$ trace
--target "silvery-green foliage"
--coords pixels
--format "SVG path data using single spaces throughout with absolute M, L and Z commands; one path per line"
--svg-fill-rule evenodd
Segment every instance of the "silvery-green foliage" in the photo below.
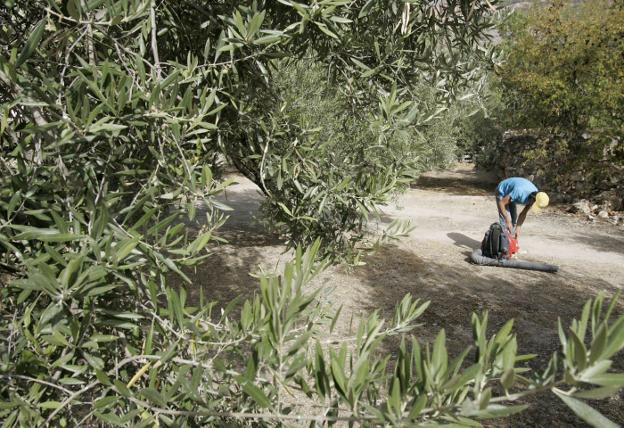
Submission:
M 554 393 L 584 420 L 596 427 L 615 426 L 585 401 L 609 397 L 624 386 L 623 374 L 610 370 L 613 356 L 624 348 L 624 316 L 614 316 L 615 300 L 605 306 L 601 297 L 586 302 L 579 320 L 573 320 L 568 330 L 559 325 L 562 350 L 554 354 L 545 370 L 532 372 L 524 362 L 534 356 L 520 355 L 512 320 L 490 334 L 487 313 L 472 315 L 473 345 L 454 356 L 448 353 L 444 329 L 427 345 L 417 341 L 418 319 L 430 305 L 407 296 L 397 305 L 393 319 L 383 320 L 376 311 L 360 320 L 353 336 L 335 332 L 341 311 L 324 307 L 307 284 L 325 265 L 316 261 L 318 240 L 307 253 L 299 251 L 279 276 L 261 276 L 257 295 L 239 304 L 234 302 L 219 313 L 210 304 L 189 302 L 184 289 L 165 287 L 166 299 L 160 299 L 154 286 L 146 290 L 133 290 L 121 283 L 110 283 L 97 266 L 82 263 L 82 257 L 71 258 L 67 269 L 55 275 L 43 268 L 32 272 L 29 280 L 16 281 L 2 296 L 12 310 L 3 310 L 0 346 L 0 413 L 6 426 L 92 425 L 98 423 L 110 426 L 196 426 L 233 424 L 241 426 L 328 425 L 340 421 L 365 425 L 480 426 L 480 421 L 512 415 L 528 407 L 513 403 L 521 398 L 540 393 Z M 27 293 L 37 293 L 40 299 L 54 302 L 45 309 L 34 302 L 19 306 Z M 392 335 L 400 338 L 399 350 L 386 351 L 381 343 Z
M 336 254 L 351 252 L 361 238 L 368 215 L 412 174 L 411 156 L 391 143 L 424 125 L 442 111 L 438 106 L 451 100 L 481 75 L 481 64 L 493 59 L 487 43 L 495 1 L 455 0 L 442 4 L 402 0 L 297 2 L 291 1 L 219 2 L 132 0 L 102 1 L 6 1 L 0 12 L 8 24 L 2 27 L 1 61 L 2 109 L 3 209 L 20 218 L 17 224 L 57 230 L 59 226 L 49 220 L 31 219 L 33 211 L 42 219 L 49 208 L 21 202 L 51 198 L 66 211 L 65 220 L 81 222 L 92 228 L 97 207 L 107 204 L 108 216 L 119 222 L 116 211 L 126 210 L 125 222 L 155 206 L 157 213 L 168 212 L 167 205 L 184 206 L 193 218 L 195 204 L 209 204 L 197 180 L 217 174 L 216 161 L 221 154 L 258 185 L 273 208 L 275 221 L 284 224 L 292 242 L 310 243 L 316 236 L 324 240 L 326 251 Z M 304 61 L 313 62 L 343 95 L 336 119 L 345 121 L 350 129 L 359 129 L 359 137 L 351 141 L 326 141 L 297 121 L 272 74 L 286 64 Z M 440 93 L 435 103 L 422 103 L 414 85 L 425 80 Z M 17 248 L 10 247 L 3 263 L 16 267 L 20 263 Z M 15 246 L 14 230 L 4 225 L 4 246 Z M 75 202 L 87 211 L 68 216 Z M 111 195 L 114 205 L 103 202 Z
M 613 324 L 599 318 L 600 309 L 591 311 L 595 333 L 588 348 L 578 323 L 563 352 L 537 381 L 523 379 L 510 362 L 516 362 L 513 335 L 507 330 L 488 340 L 483 317 L 474 320 L 479 355 L 475 368 L 465 369 L 462 357 L 449 363 L 442 332 L 429 352 L 416 342 L 402 346 L 393 375 L 378 345 L 388 335 L 407 334 L 426 307 L 407 296 L 387 326 L 375 313 L 364 320 L 353 339 L 328 336 L 338 316 L 323 309 L 304 286 L 319 268 L 314 253 L 350 251 L 374 207 L 401 184 L 407 167 L 394 160 L 393 134 L 422 126 L 434 118 L 441 107 L 421 108 L 412 85 L 426 79 L 450 99 L 479 76 L 478 60 L 491 59 L 481 36 L 489 29 L 492 0 L 435 2 L 413 1 L 274 1 L 35 0 L 7 1 L 0 8 L 0 253 L 2 268 L 12 272 L 12 281 L 0 289 L 0 418 L 3 427 L 60 425 L 193 426 L 214 424 L 284 425 L 313 413 L 320 424 L 344 419 L 364 423 L 461 423 L 520 410 L 498 404 L 515 396 L 492 398 L 491 386 L 503 375 L 506 387 L 522 385 L 530 392 L 552 388 L 577 412 L 601 422 L 580 401 L 579 385 L 596 384 L 611 388 L 582 394 L 606 394 L 621 386 L 620 374 L 608 374 L 609 358 L 622 347 L 622 319 Z M 240 306 L 235 303 L 216 314 L 211 303 L 190 302 L 184 287 L 172 287 L 168 281 L 171 272 L 187 280 L 183 270 L 208 256 L 218 233 L 223 206 L 214 198 L 229 183 L 219 180 L 219 156 L 224 156 L 264 191 L 295 242 L 321 237 L 305 255 L 300 252 L 280 277 L 261 277 L 258 295 Z M 352 112 L 367 112 L 370 126 L 355 140 L 357 151 L 334 144 L 335 154 L 290 112 L 271 75 L 286 60 L 300 61 L 310 56 L 342 90 Z M 188 231 L 201 207 L 201 230 Z

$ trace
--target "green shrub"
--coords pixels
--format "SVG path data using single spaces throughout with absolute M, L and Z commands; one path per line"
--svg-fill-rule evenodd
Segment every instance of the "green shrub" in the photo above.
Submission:
M 480 2 L 448 1 L 443 14 L 430 3 L 328 1 L 308 3 L 280 2 L 114 0 L 110 1 L 4 1 L 0 13 L 8 24 L 0 26 L 0 239 L 2 268 L 11 272 L 10 282 L 0 287 L 0 416 L 3 426 L 139 425 L 194 426 L 212 424 L 278 425 L 299 417 L 287 392 L 298 391 L 306 408 L 321 408 L 321 422 L 337 419 L 398 424 L 401 420 L 459 422 L 516 412 L 520 407 L 502 408 L 489 388 L 503 378 L 504 389 L 516 385 L 533 392 L 549 388 L 605 386 L 588 392 L 554 390 L 576 411 L 595 423 L 603 420 L 573 397 L 606 397 L 622 385 L 619 373 L 607 374 L 611 356 L 622 347 L 622 318 L 612 325 L 600 317 L 602 300 L 590 303 L 570 333 L 562 333 L 564 361 L 554 358 L 547 372 L 533 382 L 514 369 L 516 343 L 508 325 L 496 337 L 485 339 L 486 317 L 473 318 L 478 355 L 473 367 L 462 369 L 463 356 L 449 364 L 442 332 L 430 352 L 416 343 L 400 347 L 395 375 L 386 370 L 389 360 L 376 353 L 379 342 L 389 335 L 406 333 L 426 307 L 408 297 L 399 306 L 391 324 L 386 329 L 373 313 L 341 348 L 323 342 L 337 315 L 325 311 L 304 287 L 320 267 L 315 261 L 315 253 L 339 254 L 352 250 L 370 212 L 400 185 L 405 167 L 393 163 L 399 149 L 413 150 L 406 133 L 434 119 L 438 98 L 424 110 L 410 92 L 424 75 L 451 99 L 472 82 L 471 72 L 482 55 L 481 37 L 489 28 L 490 5 Z M 217 314 L 212 303 L 188 304 L 186 289 L 169 285 L 171 272 L 188 281 L 183 271 L 209 256 L 223 220 L 216 196 L 229 183 L 218 180 L 218 156 L 224 155 L 264 190 L 295 242 L 321 237 L 304 256 L 301 251 L 280 277 L 262 277 L 258 296 L 238 307 L 234 304 Z M 370 116 L 370 126 L 362 130 L 362 115 L 344 122 L 345 132 L 354 132 L 353 146 L 341 147 L 347 136 L 319 140 L 297 111 L 289 111 L 272 75 L 283 60 L 302 61 L 310 52 L 346 94 L 329 101 L 343 107 L 347 101 Z M 188 227 L 200 211 L 207 216 L 197 232 Z M 591 309 L 591 347 L 583 345 Z M 335 125 L 346 116 L 332 116 Z M 378 144 L 365 144 L 372 135 Z
M 276 221 L 285 226 L 292 242 L 308 243 L 322 237 L 326 251 L 336 254 L 356 253 L 368 216 L 409 178 L 411 168 L 404 151 L 407 127 L 417 127 L 430 112 L 411 100 L 409 89 L 420 74 L 435 71 L 434 81 L 450 95 L 469 81 L 459 72 L 466 59 L 480 53 L 474 45 L 488 27 L 489 9 L 479 4 L 451 12 L 475 29 L 469 35 L 437 16 L 421 27 L 432 5 L 413 6 L 389 0 L 390 9 L 382 5 L 330 2 L 321 6 L 264 2 L 247 7 L 235 1 L 198 5 L 194 0 L 156 5 L 149 0 L 84 3 L 74 0 L 62 4 L 49 0 L 43 14 L 38 1 L 7 2 L 1 11 L 11 25 L 3 26 L 0 65 L 2 92 L 0 204 L 6 220 L 0 225 L 3 265 L 20 271 L 29 257 L 37 257 L 45 242 L 70 241 L 78 235 L 98 239 L 101 234 L 114 234 L 118 240 L 156 232 L 167 236 L 152 236 L 146 243 L 166 254 L 174 250 L 180 260 L 190 265 L 202 246 L 187 247 L 186 239 L 178 240 L 179 226 L 173 226 L 186 212 L 193 221 L 197 205 L 208 207 L 209 227 L 218 220 L 212 195 L 222 187 L 211 182 L 219 172 L 216 159 L 223 154 L 266 193 Z M 281 63 L 295 62 L 307 57 L 332 79 L 332 88 L 345 88 L 332 123 L 343 122 L 342 137 L 309 131 L 296 113 L 286 108 L 288 103 L 272 75 Z M 453 43 L 438 49 L 431 37 L 443 34 Z M 397 19 L 403 23 L 400 32 L 390 24 Z M 200 242 L 206 245 L 212 236 L 206 233 Z M 43 241 L 36 238 L 43 233 L 50 235 Z M 164 219 L 163 227 L 149 228 Z M 63 242 L 55 250 L 65 251 Z
M 363 102 L 355 103 L 343 86 L 341 80 L 328 75 L 322 63 L 310 60 L 279 62 L 272 77 L 283 103 L 273 117 L 274 122 L 283 124 L 280 129 L 299 129 L 295 148 L 289 149 L 287 144 L 282 145 L 280 155 L 268 153 L 263 157 L 265 177 L 256 181 L 267 196 L 265 207 L 266 217 L 281 225 L 294 242 L 309 244 L 319 237 L 325 242 L 330 241 L 341 256 L 352 260 L 352 250 L 362 248 L 362 241 L 372 238 L 364 225 L 377 215 L 376 206 L 387 202 L 394 193 L 403 190 L 421 171 L 446 167 L 458 159 L 460 150 L 460 125 L 479 108 L 476 99 L 480 94 L 477 85 L 468 85 L 462 100 L 444 99 L 445 92 L 422 79 L 415 81 L 410 90 L 413 103 L 401 102 L 396 87 L 377 104 Z M 407 118 L 396 114 L 396 108 L 406 109 L 409 104 L 413 104 Z M 284 173 L 285 166 L 294 161 L 297 169 Z M 421 111 L 430 113 L 413 124 L 415 117 Z M 314 157 L 292 152 L 296 148 L 302 152 L 314 153 Z M 295 182 L 288 184 L 288 175 L 298 178 Z M 318 171 L 327 171 L 320 181 Z M 380 111 L 384 114 L 381 119 L 377 116 Z
M 509 55 L 501 74 L 509 106 L 517 122 L 528 128 L 554 128 L 577 134 L 592 130 L 599 131 L 607 135 L 621 135 L 624 112 L 624 76 L 621 66 L 621 56 L 624 51 L 621 29 L 624 22 L 624 12 L 612 2 L 599 0 L 595 2 L 585 2 L 579 5 L 567 5 L 562 1 L 555 1 L 552 6 L 531 8 L 525 21 L 512 26 L 508 41 Z
M 412 335 L 419 317 L 430 305 L 406 296 L 397 307 L 393 319 L 384 322 L 375 311 L 360 322 L 353 338 L 332 333 L 340 311 L 323 307 L 306 285 L 323 266 L 314 260 L 319 247 L 318 241 L 306 254 L 299 251 L 280 276 L 262 276 L 256 297 L 237 306 L 230 304 L 220 315 L 212 311 L 214 304 L 188 304 L 184 289 L 165 288 L 161 299 L 155 288 L 132 288 L 103 274 L 103 265 L 86 263 L 84 254 L 68 257 L 67 269 L 54 273 L 44 264 L 31 270 L 29 278 L 2 289 L 2 316 L 0 326 L 0 414 L 5 426 L 77 425 L 102 423 L 108 426 L 194 426 L 209 425 L 280 426 L 302 421 L 322 425 L 340 421 L 370 425 L 422 424 L 428 426 L 478 426 L 480 420 L 504 417 L 527 409 L 527 405 L 512 404 L 520 398 L 541 393 L 554 393 L 584 420 L 597 427 L 616 426 L 586 404 L 585 400 L 609 397 L 624 386 L 623 374 L 609 371 L 612 357 L 624 347 L 624 316 L 614 319 L 615 300 L 605 308 L 602 297 L 586 302 L 580 320 L 574 320 L 568 330 L 559 325 L 562 350 L 554 354 L 544 370 L 533 374 L 524 362 L 532 357 L 517 354 L 518 346 L 511 321 L 488 337 L 488 313 L 472 316 L 474 344 L 456 356 L 447 354 L 445 331 L 441 330 L 432 344 L 423 345 Z M 391 335 L 402 338 L 398 350 L 386 351 L 379 345 Z M 30 301 L 24 295 L 38 295 Z
M 624 15 L 620 2 L 600 1 L 577 4 L 556 1 L 548 6 L 536 5 L 527 12 L 515 12 L 502 28 L 503 48 L 509 53 L 496 81 L 500 88 L 504 107 L 499 122 L 503 129 L 529 129 L 528 134 L 535 136 L 529 146 L 514 146 L 514 158 L 504 158 L 497 153 L 510 143 L 499 138 L 484 151 L 495 155 L 488 160 L 489 164 L 534 174 L 545 187 L 553 190 L 559 200 L 566 194 L 576 197 L 595 197 L 601 191 L 615 191 L 621 200 L 624 196 L 624 187 L 620 179 L 624 164 L 624 151 L 621 144 L 624 133 L 624 76 L 621 65 L 621 58 L 624 53 L 624 41 L 622 34 Z

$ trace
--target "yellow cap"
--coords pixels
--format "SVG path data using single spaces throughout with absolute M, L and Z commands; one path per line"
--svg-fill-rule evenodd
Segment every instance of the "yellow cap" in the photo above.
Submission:
M 535 210 L 543 209 L 549 205 L 549 196 L 544 192 L 538 192 L 535 197 L 535 203 L 534 203 L 532 208 Z

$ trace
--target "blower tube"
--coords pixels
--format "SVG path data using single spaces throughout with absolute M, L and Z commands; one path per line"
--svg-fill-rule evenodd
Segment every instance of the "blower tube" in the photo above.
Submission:
M 558 266 L 545 263 L 524 261 L 512 259 L 496 259 L 483 256 L 481 249 L 477 249 L 472 252 L 471 257 L 472 262 L 479 265 L 489 266 L 493 266 L 531 270 L 553 273 L 558 271 Z

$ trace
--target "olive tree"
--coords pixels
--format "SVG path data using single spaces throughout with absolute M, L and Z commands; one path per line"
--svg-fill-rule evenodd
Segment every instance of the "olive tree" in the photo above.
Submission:
M 563 350 L 537 379 L 523 377 L 510 324 L 492 338 L 486 338 L 486 316 L 472 319 L 478 353 L 472 366 L 463 363 L 469 351 L 449 361 L 442 332 L 429 351 L 408 335 L 426 305 L 406 297 L 386 328 L 376 313 L 363 321 L 355 337 L 337 341 L 326 337 L 336 318 L 305 286 L 325 262 L 315 254 L 345 254 L 363 237 L 366 217 L 403 182 L 411 167 L 395 134 L 426 124 L 478 75 L 481 62 L 492 58 L 485 42 L 495 1 L 280 1 L 30 0 L 15 2 L 3 2 L 0 44 L 0 255 L 3 269 L 10 273 L 0 291 L 0 417 L 4 426 L 145 425 L 192 426 L 215 424 L 284 425 L 301 419 L 325 424 L 340 420 L 365 423 L 475 424 L 478 418 L 502 416 L 523 408 L 501 406 L 526 394 L 552 390 L 584 418 L 604 427 L 604 419 L 579 399 L 609 396 L 622 384 L 621 374 L 609 372 L 612 356 L 622 348 L 622 318 L 610 323 L 614 305 L 604 308 L 600 299 L 590 303 L 569 331 L 562 330 Z M 220 178 L 220 158 L 224 156 L 265 193 L 276 220 L 283 224 L 294 242 L 314 243 L 307 253 L 300 251 L 281 276 L 262 277 L 256 298 L 217 312 L 213 303 L 189 303 L 184 287 L 170 286 L 171 273 L 189 281 L 184 271 L 215 252 L 223 206 L 214 197 L 229 184 Z M 368 126 L 355 141 L 326 137 L 295 118 L 274 74 L 301 61 L 313 61 L 342 92 L 341 106 L 352 127 Z M 377 345 L 388 335 L 406 335 L 394 371 Z M 439 94 L 425 103 L 415 97 L 414 84 L 425 81 L 439 88 Z M 500 381 L 506 394 L 494 387 Z

